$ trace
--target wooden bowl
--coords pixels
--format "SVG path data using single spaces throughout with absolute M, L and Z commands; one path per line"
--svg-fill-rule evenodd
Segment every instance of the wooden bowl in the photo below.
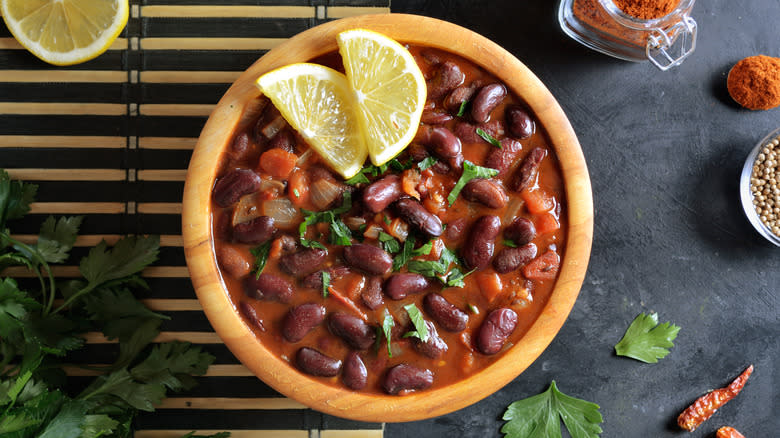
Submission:
M 186 257 L 192 281 L 202 306 L 214 329 L 237 358 L 262 380 L 279 392 L 316 410 L 341 417 L 369 422 L 394 422 L 418 420 L 446 414 L 481 400 L 513 380 L 539 356 L 558 332 L 573 306 L 585 275 L 592 242 L 593 216 L 591 188 L 585 161 L 576 136 L 560 106 L 538 78 L 506 50 L 474 32 L 447 22 L 420 16 L 392 14 L 348 18 L 323 24 L 295 36 L 266 54 L 241 75 L 222 98 L 206 123 L 193 154 L 186 179 L 183 203 L 183 235 Z M 560 162 L 565 186 L 568 220 L 566 245 L 558 280 L 546 306 L 525 335 L 501 357 L 478 373 L 451 385 L 404 396 L 368 395 L 329 385 L 298 371 L 287 362 L 269 352 L 243 321 L 229 296 L 221 279 L 215 256 L 211 222 L 211 195 L 217 171 L 218 158 L 230 142 L 235 129 L 247 112 L 251 112 L 250 103 L 260 95 L 254 80 L 264 73 L 287 64 L 306 61 L 337 49 L 336 34 L 350 28 L 368 28 L 387 35 L 401 42 L 438 48 L 458 54 L 492 72 L 530 107 L 544 131 Z

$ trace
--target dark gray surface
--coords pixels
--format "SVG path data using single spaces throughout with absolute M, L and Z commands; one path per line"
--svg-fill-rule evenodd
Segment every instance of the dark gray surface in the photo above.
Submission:
M 765 242 L 749 225 L 738 204 L 738 177 L 747 153 L 761 138 L 780 125 L 780 109 L 753 112 L 739 108 L 730 99 L 724 85 L 729 68 L 742 57 L 761 54 L 780 57 L 780 0 L 699 0 L 692 14 L 699 24 L 698 49 L 680 67 L 664 73 L 647 63 L 623 62 L 589 50 L 564 35 L 557 24 L 557 3 L 550 0 L 452 1 L 393 0 L 392 11 L 426 15 L 451 21 L 485 35 L 519 57 L 547 86 L 564 109 L 581 142 L 591 175 L 595 210 L 594 243 L 588 272 L 580 295 L 566 324 L 547 350 L 521 376 L 494 395 L 464 410 L 426 421 L 386 425 L 387 437 L 500 437 L 501 417 L 509 402 L 541 393 L 554 379 L 562 392 L 600 404 L 604 420 L 602 437 L 714 437 L 718 427 L 731 424 L 749 438 L 779 436 L 778 393 L 774 385 L 780 360 L 778 306 L 780 283 L 780 249 Z M 615 356 L 612 348 L 639 312 L 658 312 L 662 321 L 670 321 L 682 327 L 670 355 L 653 365 Z M 752 362 L 756 369 L 742 393 L 692 434 L 680 430 L 675 423 L 678 413 L 704 392 L 727 384 Z

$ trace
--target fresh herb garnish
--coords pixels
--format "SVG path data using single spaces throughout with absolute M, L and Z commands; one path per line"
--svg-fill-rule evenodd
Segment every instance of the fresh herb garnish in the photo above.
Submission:
M 404 338 L 411 337 L 416 337 L 423 342 L 427 342 L 429 338 L 429 334 L 427 326 L 421 312 L 419 310 L 413 302 L 404 306 L 404 308 L 407 312 L 416 330 L 408 332 L 403 335 Z
M 395 324 L 394 318 L 390 314 L 386 308 L 384 311 L 384 317 L 382 325 L 382 330 L 383 330 L 387 345 L 388 357 L 392 357 L 392 351 L 391 347 L 392 337 L 392 330 Z
M 465 100 L 460 104 L 459 109 L 456 115 L 459 117 L 461 117 L 466 113 L 466 109 L 469 103 L 469 101 L 467 100 Z
M 461 176 L 451 191 L 447 198 L 450 207 L 454 203 L 463 187 L 470 181 L 477 178 L 490 178 L 498 174 L 499 170 L 479 166 L 474 164 L 467 160 L 464 160 L 463 169 Z
M 258 278 L 262 272 L 267 262 L 272 242 L 270 240 L 250 250 L 250 253 L 255 257 L 254 270 L 256 278 Z
M 294 190 L 293 188 L 293 193 L 296 198 L 300 198 L 300 193 L 298 189 L 296 187 Z
M 329 272 L 326 270 L 322 270 L 321 272 L 322 288 L 322 296 L 323 298 L 327 298 L 329 293 L 329 289 L 331 277 Z
M 668 322 L 659 325 L 657 312 L 649 315 L 640 313 L 629 326 L 625 334 L 615 347 L 616 355 L 629 357 L 647 363 L 654 363 L 669 354 L 668 348 L 674 347 L 673 341 L 681 328 Z
M 519 246 L 512 240 L 508 239 L 504 239 L 503 242 L 504 246 L 512 248 L 516 248 Z
M 383 250 L 389 253 L 394 254 L 398 253 L 401 249 L 399 241 L 397 240 L 391 235 L 380 230 L 378 239 Z
M 502 149 L 501 143 L 487 132 L 480 128 L 476 128 L 476 133 L 484 140 L 494 146 L 500 149 Z
M 383 216 L 383 222 L 388 225 L 390 225 L 392 222 L 390 218 L 388 216 L 384 215 Z
M 371 182 L 368 178 L 369 175 L 375 177 L 383 174 L 390 168 L 398 173 L 413 167 L 414 163 L 413 159 L 410 157 L 405 164 L 396 158 L 394 158 L 379 167 L 372 164 L 367 164 L 354 176 L 344 181 L 347 185 L 356 185 Z
M 356 185 L 370 182 L 370 181 L 365 174 L 362 169 L 361 172 L 360 172 L 354 176 L 344 181 L 345 184 L 352 185 Z
M 603 417 L 599 411 L 600 407 L 596 404 L 563 394 L 558 389 L 554 380 L 545 392 L 510 404 L 503 416 L 503 420 L 509 421 L 500 429 L 505 438 L 561 438 L 561 418 L 572 438 L 596 438 L 603 432 L 599 424 L 603 422 Z
M 471 274 L 474 270 L 464 274 L 458 266 L 449 267 L 454 263 L 458 263 L 457 255 L 452 251 L 445 247 L 441 254 L 440 259 L 435 261 L 425 260 L 409 260 L 407 267 L 408 271 L 420 274 L 427 277 L 437 279 L 446 286 L 451 287 L 457 287 L 461 288 L 465 286 L 464 279 L 467 275 Z
M 352 208 L 351 192 L 345 191 L 342 196 L 342 205 L 334 209 L 317 212 L 301 209 L 304 219 L 299 226 L 299 235 L 301 244 L 306 247 L 313 248 L 326 249 L 324 245 L 317 241 L 305 238 L 308 226 L 318 223 L 329 223 L 329 244 L 347 246 L 351 245 L 351 237 L 352 233 L 339 216 Z
M 429 241 L 420 247 L 421 248 L 413 249 L 416 242 L 414 237 L 410 235 L 405 241 L 402 250 L 397 254 L 393 260 L 393 270 L 398 271 L 410 260 L 414 257 L 430 254 L 432 249 L 433 241 Z
M 418 168 L 419 168 L 421 172 L 431 167 L 437 163 L 438 161 L 435 157 L 431 156 L 429 156 L 424 159 L 418 163 Z
M 478 307 L 477 307 L 473 304 L 469 303 L 467 306 L 470 312 L 474 314 L 478 314 L 480 313 Z
M 130 288 L 148 288 L 139 273 L 156 259 L 159 251 L 159 237 L 128 237 L 121 239 L 110 249 L 104 240 L 82 258 L 79 267 L 82 277 L 57 284 L 49 264 L 67 261 L 81 222 L 81 217 L 48 219 L 43 223 L 37 244 L 26 244 L 12 237 L 6 221 L 24 218 L 36 191 L 36 186 L 12 180 L 5 171 L 0 170 L 0 268 L 23 265 L 29 268 L 38 279 L 40 290 L 31 292 L 21 289 L 13 278 L 0 278 L 0 428 L 0 435 L 20 437 L 68 437 L 129 436 L 132 432 L 130 423 L 137 410 L 152 411 L 169 390 L 177 391 L 191 387 L 196 383 L 190 375 L 203 375 L 214 357 L 186 343 L 172 342 L 157 344 L 151 349 L 147 348 L 160 332 L 160 323 L 168 317 L 151 311 L 135 298 Z M 108 339 L 118 339 L 119 353 L 114 364 L 96 369 L 101 373 L 79 394 L 69 394 L 58 388 L 63 386 L 57 375 L 64 375 L 59 357 L 84 345 L 83 333 L 100 330 Z M 55 299 L 61 299 L 64 303 L 54 308 Z
M 412 168 L 414 165 L 414 160 L 410 156 L 406 163 L 402 163 L 401 161 L 396 158 L 391 159 L 387 164 L 392 170 L 399 172 Z

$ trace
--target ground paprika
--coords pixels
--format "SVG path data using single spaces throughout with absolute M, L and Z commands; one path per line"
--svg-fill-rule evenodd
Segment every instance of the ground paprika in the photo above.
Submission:
M 673 11 L 681 1 L 679 0 L 613 0 L 614 4 L 627 15 L 646 20 L 656 19 L 667 15 Z
M 732 98 L 743 107 L 753 110 L 766 110 L 780 106 L 780 58 L 761 55 L 756 55 L 745 58 L 736 63 L 729 73 L 727 80 L 727 89 Z

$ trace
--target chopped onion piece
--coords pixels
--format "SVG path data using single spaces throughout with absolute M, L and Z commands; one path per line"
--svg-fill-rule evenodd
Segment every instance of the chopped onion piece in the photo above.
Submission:
M 345 218 L 343 221 L 347 226 L 349 228 L 352 230 L 359 230 L 361 226 L 365 225 L 367 222 L 365 218 L 359 217 L 353 217 L 352 216 Z
M 262 203 L 258 192 L 253 193 L 242 196 L 233 211 L 232 220 L 232 226 L 250 221 L 262 215 L 260 207 Z
M 318 210 L 323 210 L 332 204 L 337 199 L 338 199 L 342 192 L 342 187 L 334 181 L 325 178 L 321 178 L 311 184 L 309 199 Z
M 502 219 L 502 224 L 510 224 L 516 217 L 520 215 L 524 202 L 521 198 L 517 197 L 511 197 L 506 209 L 505 213 Z
M 379 238 L 379 234 L 382 230 L 383 231 L 382 227 L 376 224 L 370 224 L 366 229 L 363 235 L 365 238 L 372 239 L 377 239 Z
M 287 125 L 287 123 L 283 117 L 280 115 L 274 119 L 263 127 L 261 131 L 266 138 L 270 139 L 273 137 Z
M 263 215 L 268 216 L 274 219 L 274 224 L 277 228 L 284 229 L 295 229 L 302 220 L 302 217 L 298 209 L 293 206 L 289 199 L 283 198 L 278 198 L 263 202 Z

